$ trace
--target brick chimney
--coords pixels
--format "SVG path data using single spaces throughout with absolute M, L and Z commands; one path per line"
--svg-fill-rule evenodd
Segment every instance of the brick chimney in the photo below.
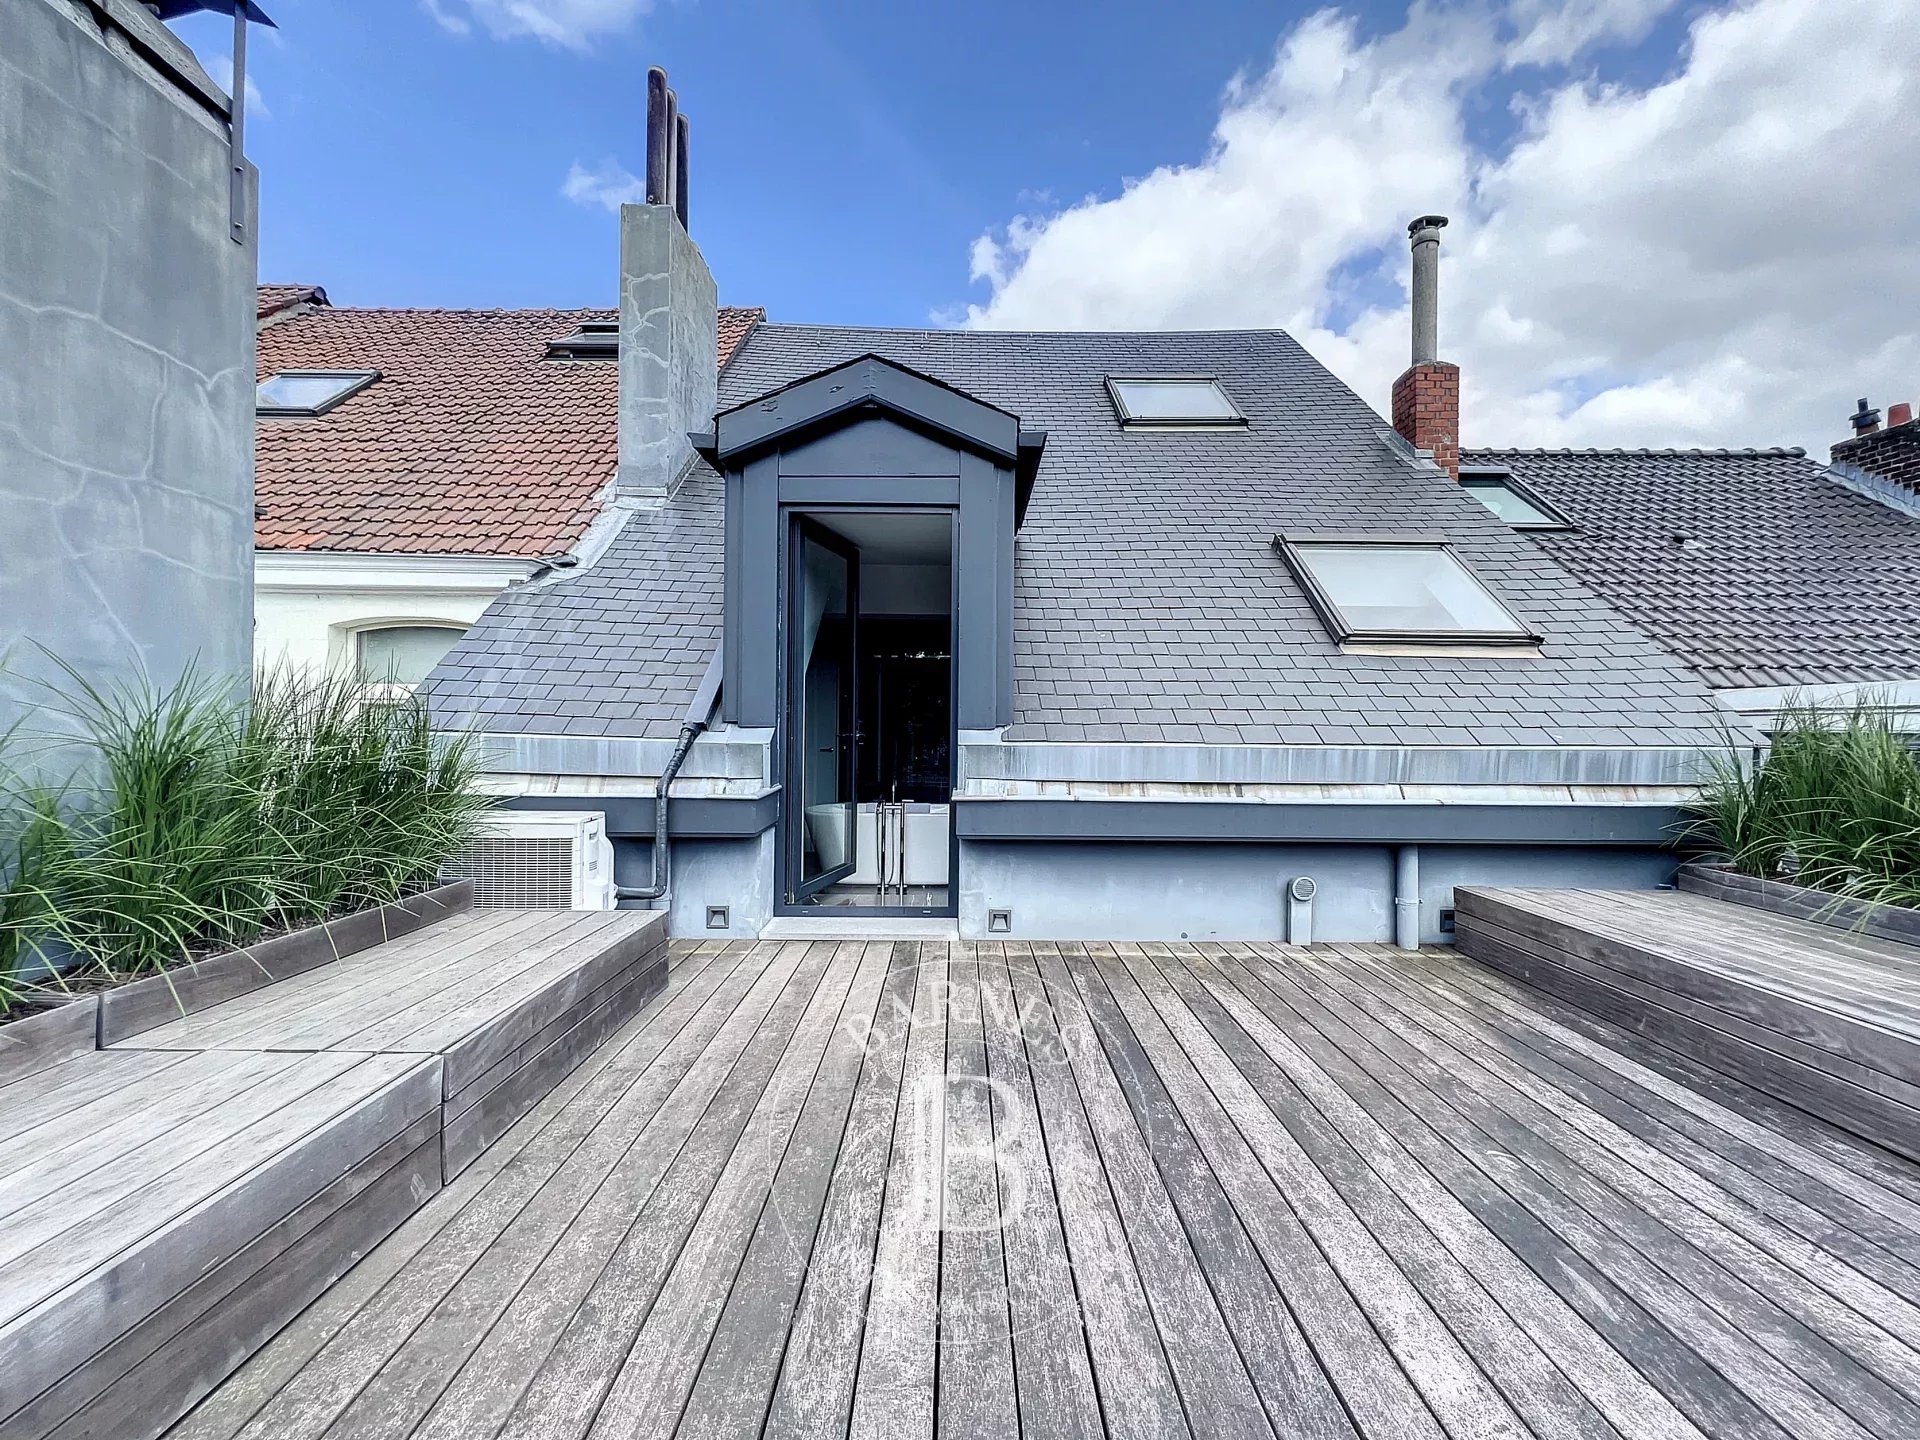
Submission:
M 1912 405 L 1906 401 L 1888 406 L 1885 429 L 1880 426 L 1880 413 L 1863 398 L 1850 421 L 1854 436 L 1831 447 L 1831 460 L 1836 471 L 1860 483 L 1890 484 L 1909 496 L 1920 491 L 1920 423 L 1915 422 Z
M 1459 477 L 1460 395 L 1458 366 L 1437 359 L 1438 267 L 1441 229 L 1449 223 L 1445 216 L 1427 215 L 1412 221 L 1408 228 L 1412 249 L 1412 346 L 1410 367 L 1396 380 L 1392 393 L 1392 419 L 1395 430 L 1418 449 L 1430 451 L 1436 463 L 1457 481 Z

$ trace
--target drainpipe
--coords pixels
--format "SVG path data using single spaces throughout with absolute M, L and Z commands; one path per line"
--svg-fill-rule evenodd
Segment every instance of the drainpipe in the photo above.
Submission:
M 646 886 L 615 886 L 615 901 L 631 900 L 651 902 L 667 897 L 670 891 L 671 861 L 668 837 L 669 791 L 697 737 L 707 729 L 718 703 L 720 683 L 723 667 L 721 650 L 716 648 L 689 708 L 675 747 L 657 783 L 654 839 L 651 860 L 651 879 Z
M 1394 938 L 1396 946 L 1405 950 L 1417 950 L 1420 946 L 1419 853 L 1416 844 L 1396 847 L 1394 854 Z

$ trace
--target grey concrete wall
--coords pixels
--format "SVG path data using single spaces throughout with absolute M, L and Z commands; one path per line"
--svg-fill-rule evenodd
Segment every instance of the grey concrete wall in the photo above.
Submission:
M 717 288 L 703 257 L 668 205 L 627 205 L 621 211 L 619 491 L 637 498 L 662 498 L 675 486 L 694 452 L 686 434 L 711 428 L 717 402 Z
M 1315 940 L 1385 943 L 1392 939 L 1393 850 L 1390 846 L 1203 843 L 1181 844 L 1078 844 L 963 841 L 960 847 L 959 925 L 963 938 L 988 939 L 988 910 L 1011 909 L 1013 939 L 1285 940 L 1284 887 L 1294 877 L 1309 876 L 1318 884 L 1313 921 Z M 1473 846 L 1421 846 L 1422 942 L 1440 943 L 1439 911 L 1451 904 L 1451 886 L 1467 883 L 1650 888 L 1671 878 L 1675 857 L 1657 850 Z
M 773 913 L 776 851 L 774 829 L 750 838 L 719 840 L 672 840 L 672 883 L 669 901 L 671 935 L 678 938 L 751 938 L 758 935 Z M 614 836 L 615 878 L 622 885 L 643 885 L 651 879 L 651 841 Z M 709 905 L 728 906 L 730 923 L 726 929 L 708 929 L 706 911 Z M 633 901 L 633 908 L 646 908 Z
M 71 0 L 6 0 L 0 7 L 0 654 L 0 728 L 45 716 L 45 647 L 97 682 L 142 672 L 164 686 L 188 666 L 243 678 L 251 665 L 255 248 L 231 239 L 225 102 L 183 46 L 139 5 L 113 0 L 107 27 Z
M 1582 848 L 1424 845 L 1420 847 L 1421 938 L 1424 945 L 1451 940 L 1440 932 L 1440 911 L 1453 905 L 1452 890 L 1457 884 L 1628 889 L 1649 889 L 1672 883 L 1681 857 L 1668 850 L 1631 848 L 1609 849 Z

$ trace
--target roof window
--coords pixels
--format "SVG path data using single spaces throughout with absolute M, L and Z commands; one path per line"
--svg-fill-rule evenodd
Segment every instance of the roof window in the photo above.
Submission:
M 1532 645 L 1541 638 L 1512 615 L 1453 553 L 1442 536 L 1314 535 L 1277 536 L 1275 542 L 1336 639 L 1342 643 L 1465 645 Z
M 1459 482 L 1462 488 L 1483 504 L 1493 515 L 1515 529 L 1570 529 L 1570 523 L 1566 517 L 1504 472 L 1473 472 L 1463 469 Z
M 1126 428 L 1225 428 L 1245 426 L 1246 419 L 1215 378 L 1203 376 L 1108 376 L 1107 386 L 1119 419 Z
M 289 371 L 276 374 L 257 386 L 256 411 L 260 415 L 315 416 L 327 413 L 349 397 L 381 377 L 378 371 Z
M 617 359 L 619 351 L 619 322 L 615 321 L 584 321 L 570 335 L 547 342 L 546 353 L 548 358 L 563 359 Z

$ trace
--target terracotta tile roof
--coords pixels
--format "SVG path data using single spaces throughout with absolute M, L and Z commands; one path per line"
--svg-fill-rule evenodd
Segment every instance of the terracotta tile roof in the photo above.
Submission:
M 617 320 L 614 310 L 403 310 L 319 308 L 264 328 L 258 333 L 258 378 L 289 370 L 379 370 L 382 378 L 319 418 L 261 418 L 257 424 L 256 543 L 260 549 L 478 555 L 535 558 L 563 551 L 584 533 L 617 466 L 618 367 L 613 362 L 546 360 L 546 342 L 568 335 L 584 322 Z M 722 365 L 764 311 L 731 308 L 720 311 L 720 358 Z M 262 287 L 262 307 L 269 292 L 303 287 Z
M 329 303 L 324 289 L 318 286 L 296 285 L 259 285 L 257 289 L 256 320 L 264 320 L 300 304 L 311 303 L 325 306 Z

